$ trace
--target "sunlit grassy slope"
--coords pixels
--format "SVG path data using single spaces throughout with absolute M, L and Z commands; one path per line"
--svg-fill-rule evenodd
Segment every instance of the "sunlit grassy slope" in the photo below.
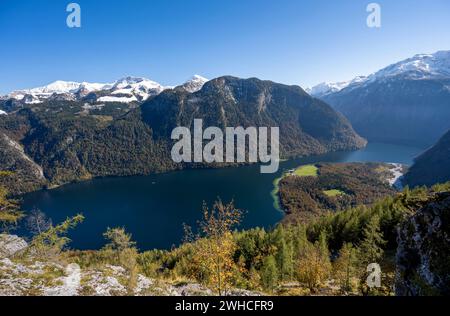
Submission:
M 318 168 L 314 165 L 304 165 L 306 166 L 302 166 L 296 169 L 294 173 L 295 175 L 305 177 L 309 176 L 316 177 L 318 176 Z

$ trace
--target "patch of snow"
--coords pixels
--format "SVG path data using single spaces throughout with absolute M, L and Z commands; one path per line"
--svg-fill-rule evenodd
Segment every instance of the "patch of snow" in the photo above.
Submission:
M 6 112 L 2 110 L 0 110 L 0 115 L 7 115 L 7 112 Z
M 133 95 L 133 90 L 131 89 L 119 89 L 114 91 L 110 94 L 113 95 L 122 94 L 129 95 Z
M 111 102 L 128 103 L 135 102 L 139 100 L 134 96 L 130 97 L 117 97 L 109 96 L 100 97 L 100 98 L 96 100 L 99 102 L 103 102 L 107 103 Z

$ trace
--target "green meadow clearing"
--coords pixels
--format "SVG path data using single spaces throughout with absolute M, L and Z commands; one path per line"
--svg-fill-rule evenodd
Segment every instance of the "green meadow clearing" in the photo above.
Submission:
M 314 165 L 307 165 L 297 168 L 294 172 L 294 173 L 296 176 L 307 177 L 309 176 L 316 177 L 318 176 L 318 168 Z
M 340 190 L 334 189 L 330 190 L 327 190 L 323 191 L 324 194 L 330 197 L 334 197 L 346 195 L 346 193 Z

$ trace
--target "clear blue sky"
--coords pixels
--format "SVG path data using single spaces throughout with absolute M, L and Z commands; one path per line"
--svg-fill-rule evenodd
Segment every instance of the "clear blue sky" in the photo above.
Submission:
M 324 81 L 337 81 L 350 79 L 357 75 L 370 73 L 393 62 L 421 53 L 450 49 L 450 1 L 446 0 L 266 0 L 129 0 L 125 1 L 101 0 L 0 0 L 0 94 L 16 89 L 40 86 L 56 80 L 110 82 L 126 75 L 145 76 L 166 85 L 178 84 L 196 73 L 211 78 L 227 74 L 242 77 L 257 77 L 305 87 Z M 369 29 L 366 25 L 366 5 L 372 1 L 382 5 L 382 29 Z M 72 30 L 66 26 L 66 5 L 71 2 L 80 3 L 82 11 L 82 28 Z

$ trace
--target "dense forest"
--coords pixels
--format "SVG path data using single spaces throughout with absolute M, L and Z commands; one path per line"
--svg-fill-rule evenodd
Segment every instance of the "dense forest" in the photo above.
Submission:
M 278 182 L 280 206 L 287 214 L 285 221 L 309 221 L 313 218 L 318 217 L 329 212 L 333 212 L 348 209 L 360 205 L 370 205 L 381 198 L 394 195 L 397 191 L 390 186 L 387 180 L 391 177 L 390 169 L 392 166 L 388 164 L 376 163 L 343 163 L 339 164 L 321 163 L 314 166 L 316 169 L 315 173 L 307 174 L 306 176 L 289 173 L 281 178 Z

